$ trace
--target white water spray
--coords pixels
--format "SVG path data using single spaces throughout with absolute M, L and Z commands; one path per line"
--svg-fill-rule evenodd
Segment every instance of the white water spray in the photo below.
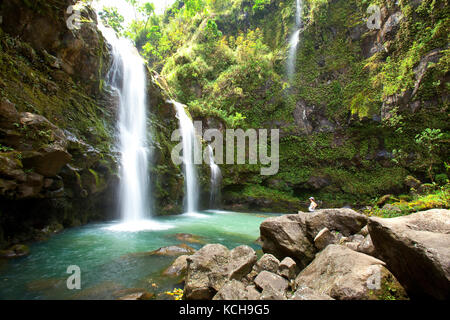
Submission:
M 177 118 L 179 119 L 181 138 L 182 136 L 183 154 L 184 175 L 185 179 L 185 212 L 190 213 L 195 213 L 198 209 L 198 192 L 197 173 L 194 161 L 194 154 L 195 150 L 200 150 L 197 139 L 196 140 L 194 126 L 192 121 L 186 113 L 184 105 L 175 101 L 171 101 L 175 108 L 177 113 Z

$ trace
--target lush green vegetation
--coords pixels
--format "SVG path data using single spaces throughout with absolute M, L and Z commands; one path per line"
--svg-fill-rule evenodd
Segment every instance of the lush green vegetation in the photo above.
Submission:
M 257 128 L 280 128 L 282 137 L 280 149 L 280 171 L 275 177 L 261 178 L 256 166 L 224 166 L 225 188 L 232 195 L 239 193 L 245 197 L 277 200 L 282 198 L 305 199 L 313 194 L 329 205 L 365 203 L 385 193 L 403 193 L 408 190 L 403 183 L 407 175 L 412 174 L 424 181 L 433 182 L 442 174 L 448 174 L 443 162 L 450 156 L 447 146 L 449 141 L 448 102 L 443 98 L 448 90 L 447 82 L 449 55 L 447 51 L 449 19 L 447 0 L 425 0 L 418 5 L 411 1 L 400 1 L 397 8 L 394 0 L 362 1 L 305 0 L 303 11 L 304 28 L 301 35 L 296 61 L 297 68 L 293 82 L 289 83 L 285 68 L 288 46 L 287 40 L 294 26 L 295 0 L 185 0 L 178 0 L 162 15 L 156 15 L 152 6 L 135 7 L 141 18 L 131 24 L 127 30 L 116 29 L 133 40 L 152 68 L 164 76 L 177 99 L 188 106 L 195 119 L 215 119 L 228 127 Z M 396 12 L 401 13 L 401 27 L 394 31 L 382 30 L 384 43 L 377 43 L 376 31 L 364 30 L 367 6 L 377 4 L 385 8 L 384 19 Z M 294 115 L 310 113 L 306 125 Z M 318 187 L 312 182 L 318 178 L 327 181 Z M 113 28 L 120 17 L 115 17 L 112 23 Z M 375 54 L 367 53 L 378 45 Z

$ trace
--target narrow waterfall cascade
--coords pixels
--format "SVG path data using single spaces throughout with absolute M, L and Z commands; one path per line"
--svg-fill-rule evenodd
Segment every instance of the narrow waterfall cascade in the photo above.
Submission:
M 287 71 L 288 79 L 292 82 L 296 67 L 296 57 L 299 40 L 300 33 L 303 26 L 302 16 L 303 6 L 303 0 L 296 0 L 296 5 L 295 26 L 295 30 L 291 36 L 289 40 L 289 49 L 287 63 Z
M 197 172 L 194 161 L 195 150 L 199 150 L 199 143 L 196 138 L 195 133 L 195 129 L 192 121 L 186 113 L 184 105 L 175 101 L 170 101 L 175 107 L 179 121 L 183 150 L 182 162 L 183 160 L 183 171 L 185 179 L 185 212 L 191 214 L 198 212 L 198 198 L 199 190 L 198 192 Z
M 210 208 L 213 209 L 217 208 L 220 204 L 221 196 L 221 187 L 222 175 L 221 171 L 219 167 L 215 162 L 213 150 L 211 146 L 212 145 L 208 145 L 209 159 L 209 164 L 211 172 L 211 176 L 210 180 L 211 184 L 210 189 Z
M 99 24 L 100 29 L 106 39 L 112 47 L 113 61 L 106 80 L 108 84 L 117 94 L 119 98 L 119 107 L 118 130 L 119 137 L 118 146 L 121 155 L 120 162 L 120 187 L 119 202 L 122 224 L 117 226 L 117 230 L 128 231 L 136 231 L 146 229 L 159 229 L 164 227 L 157 223 L 149 220 L 151 216 L 151 209 L 152 202 L 149 184 L 149 151 L 147 137 L 147 101 L 145 63 L 130 40 L 118 38 L 113 30 Z

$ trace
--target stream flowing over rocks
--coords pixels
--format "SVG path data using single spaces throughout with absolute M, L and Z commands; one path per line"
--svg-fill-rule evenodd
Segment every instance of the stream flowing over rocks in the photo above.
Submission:
M 254 250 L 247 246 L 240 246 L 231 250 L 219 244 L 208 244 L 193 254 L 179 257 L 166 271 L 185 276 L 184 298 L 188 300 L 348 300 L 372 300 L 429 298 L 448 299 L 450 280 L 450 211 L 437 209 L 420 212 L 397 218 L 384 218 L 366 217 L 350 209 L 326 209 L 311 213 L 300 212 L 296 215 L 288 215 L 265 219 L 260 228 L 264 255 L 258 259 Z

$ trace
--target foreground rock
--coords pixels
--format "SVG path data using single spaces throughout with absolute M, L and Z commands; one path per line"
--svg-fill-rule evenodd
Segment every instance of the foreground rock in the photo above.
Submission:
M 163 275 L 171 277 L 180 277 L 185 275 L 187 268 L 187 261 L 188 255 L 182 255 L 175 259 L 175 260 L 168 268 L 163 271 Z
M 316 250 L 308 237 L 305 227 L 305 217 L 302 215 L 285 215 L 283 216 L 266 219 L 260 226 L 261 239 L 263 242 L 262 248 L 265 253 L 269 253 L 280 259 L 287 257 L 293 257 L 302 268 L 309 264 L 314 258 Z
M 260 300 L 260 294 L 254 286 L 245 286 L 242 282 L 235 280 L 231 280 L 226 282 L 213 298 L 213 300 Z
M 406 216 L 388 219 L 376 218 L 371 218 L 368 226 L 371 238 L 378 253 L 386 263 L 388 267 L 405 288 L 410 296 L 416 298 L 432 297 L 438 299 L 450 299 L 450 210 L 435 209 L 416 213 Z
M 300 287 L 289 300 L 335 300 L 329 296 L 328 295 L 319 293 L 310 288 L 306 287 Z
M 300 212 L 295 215 L 286 215 L 278 217 L 266 219 L 260 226 L 261 239 L 263 243 L 262 247 L 264 252 L 272 254 L 276 257 L 281 260 L 287 257 L 293 258 L 301 269 L 305 268 L 314 258 L 316 253 L 332 243 L 337 243 L 343 236 L 348 237 L 357 233 L 367 224 L 368 218 L 350 209 L 343 208 L 341 209 L 329 209 L 319 210 L 313 213 Z
M 383 261 L 361 253 L 356 252 L 344 246 L 338 245 L 330 245 L 317 255 L 313 262 L 298 275 L 295 281 L 297 288 L 306 287 L 312 289 L 316 293 L 320 295 L 326 295 L 339 300 L 354 300 L 385 299 L 387 295 L 391 295 L 395 294 L 397 298 L 405 298 L 404 290 L 391 273 L 387 270 Z M 395 291 L 389 292 L 389 288 L 395 288 Z
M 234 280 L 239 281 L 250 272 L 257 259 L 255 251 L 251 248 L 247 246 L 240 246 L 230 251 L 222 245 L 218 244 L 208 244 L 203 247 L 193 255 L 187 258 L 187 271 L 186 282 L 184 292 L 185 298 L 189 300 L 207 300 L 212 299 L 217 292 L 221 289 L 228 280 Z

